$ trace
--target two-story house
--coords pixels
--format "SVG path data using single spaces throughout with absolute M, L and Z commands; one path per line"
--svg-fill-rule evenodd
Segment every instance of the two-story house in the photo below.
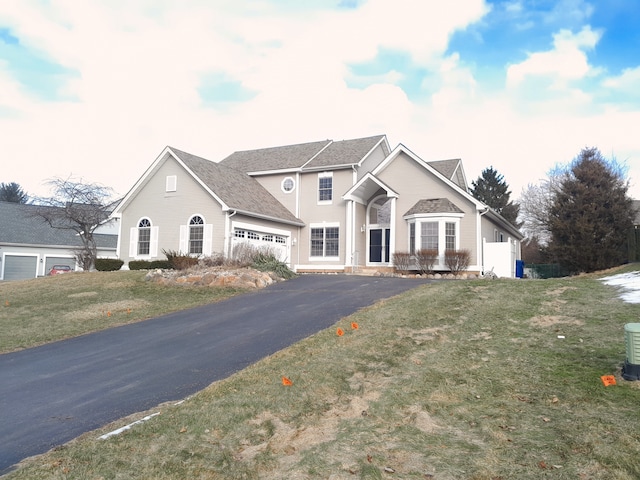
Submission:
M 341 141 L 327 140 L 302 144 L 236 152 L 216 163 L 167 146 L 115 209 L 114 216 L 120 218 L 119 257 L 124 260 L 163 258 L 162 250 L 173 250 L 194 255 L 231 254 L 239 243 L 269 247 L 296 271 L 327 271 L 350 272 L 362 267 L 384 268 L 393 267 L 393 252 L 413 252 L 422 248 L 437 249 L 440 253 L 436 269 L 445 271 L 444 252 L 448 249 L 466 249 L 472 253 L 469 271 L 478 272 L 498 267 L 502 276 L 513 276 L 516 259 L 520 258 L 521 232 L 468 193 L 464 171 L 460 159 L 426 162 L 401 144 L 391 150 L 385 135 Z M 492 250 L 487 244 L 504 243 Z

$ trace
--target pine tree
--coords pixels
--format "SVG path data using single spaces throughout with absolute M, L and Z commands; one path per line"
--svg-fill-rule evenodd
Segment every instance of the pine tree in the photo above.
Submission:
M 476 181 L 472 181 L 472 187 L 471 192 L 473 196 L 495 210 L 513 225 L 519 227 L 517 220 L 520 206 L 510 200 L 511 193 L 508 185 L 505 181 L 503 175 L 499 174 L 492 166 L 483 170 L 480 177 Z
M 627 261 L 627 235 L 632 227 L 635 214 L 632 201 L 627 195 L 628 183 L 625 179 L 623 171 L 615 161 L 607 161 L 596 148 L 584 148 L 572 162 L 554 190 L 549 215 L 549 230 L 551 234 L 549 252 L 555 260 L 572 273 L 593 271 L 617 266 Z
M 8 183 L 0 183 L 0 201 L 16 203 L 21 203 L 23 204 L 28 202 L 29 198 L 27 194 L 20 185 L 14 182 Z

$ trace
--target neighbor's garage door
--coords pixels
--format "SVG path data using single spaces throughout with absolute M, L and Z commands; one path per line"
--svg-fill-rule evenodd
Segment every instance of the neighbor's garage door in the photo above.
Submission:
M 4 271 L 3 280 L 17 280 L 35 278 L 37 275 L 37 256 L 6 255 L 4 258 Z
M 44 273 L 46 276 L 54 265 L 68 265 L 73 270 L 75 270 L 75 259 L 67 257 L 47 257 L 46 260 Z

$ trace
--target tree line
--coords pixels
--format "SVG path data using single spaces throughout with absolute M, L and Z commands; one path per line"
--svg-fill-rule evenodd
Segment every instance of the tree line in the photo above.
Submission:
M 628 192 L 629 185 L 626 168 L 614 158 L 606 159 L 596 147 L 582 149 L 571 162 L 554 167 L 539 184 L 529 184 L 523 191 L 519 203 L 512 202 L 507 184 L 502 175 L 492 168 L 485 169 L 477 180 L 472 183 L 471 194 L 494 209 L 526 235 L 522 251 L 523 260 L 528 263 L 554 263 L 570 274 L 600 270 L 637 260 L 635 222 L 637 212 Z

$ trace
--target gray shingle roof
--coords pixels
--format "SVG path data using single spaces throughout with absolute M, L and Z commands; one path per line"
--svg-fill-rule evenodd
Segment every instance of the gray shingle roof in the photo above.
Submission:
M 169 147 L 174 154 L 214 193 L 230 208 L 263 217 L 278 219 L 294 224 L 305 225 L 302 221 L 297 218 L 272 195 L 255 179 L 240 171 L 173 148 Z
M 244 172 L 253 172 L 269 170 L 283 170 L 300 168 L 329 144 L 331 140 L 321 141 L 301 144 L 244 151 L 238 151 L 223 159 L 220 163 Z
M 334 166 L 358 164 L 384 137 L 383 135 L 371 137 L 333 142 L 328 146 L 313 159 L 305 165 L 303 169 L 311 169 Z
M 256 172 L 276 170 L 329 168 L 339 166 L 344 166 L 356 164 L 378 143 L 383 139 L 385 135 L 379 135 L 358 139 L 338 141 L 327 140 L 294 145 L 266 148 L 262 149 L 236 152 L 221 161 L 221 164 L 246 172 Z
M 435 213 L 464 213 L 462 210 L 446 198 L 440 198 L 436 199 L 421 199 L 408 211 L 403 215 L 405 216 L 418 214 Z
M 44 245 L 74 247 L 82 246 L 82 242 L 74 231 L 52 228 L 40 217 L 35 214 L 37 209 L 43 207 L 35 205 L 6 202 L 0 202 L 0 243 L 7 244 L 38 245 Z M 115 249 L 117 244 L 117 235 L 94 234 L 98 248 Z

